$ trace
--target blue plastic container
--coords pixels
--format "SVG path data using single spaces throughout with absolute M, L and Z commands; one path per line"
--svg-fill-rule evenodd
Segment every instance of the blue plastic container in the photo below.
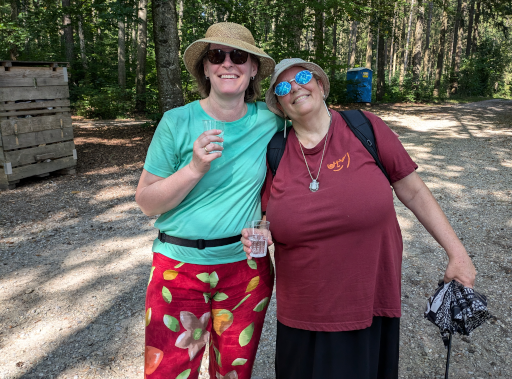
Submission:
M 371 102 L 372 86 L 372 70 L 367 68 L 359 67 L 361 68 L 352 68 L 347 71 L 347 80 L 351 80 L 357 82 L 356 84 L 352 84 L 347 86 L 347 95 L 350 100 L 351 98 L 353 102 L 362 102 L 369 103 Z

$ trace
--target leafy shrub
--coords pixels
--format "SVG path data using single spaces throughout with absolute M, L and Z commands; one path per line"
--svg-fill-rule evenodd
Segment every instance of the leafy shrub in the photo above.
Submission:
M 89 86 L 84 86 L 74 90 L 74 94 L 77 98 L 76 102 L 74 103 L 76 114 L 87 118 L 100 119 L 114 119 L 120 117 L 128 117 L 134 108 L 135 98 L 133 90 L 125 90 L 117 86 L 105 86 L 99 89 Z

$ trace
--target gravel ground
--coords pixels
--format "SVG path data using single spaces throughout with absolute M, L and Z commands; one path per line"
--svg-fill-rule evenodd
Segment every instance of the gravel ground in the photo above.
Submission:
M 151 134 L 136 121 L 99 121 L 75 120 L 75 141 L 79 155 L 77 175 L 29 179 L 22 181 L 15 190 L 0 192 L 0 360 L 0 378 L 143 378 L 144 298 L 151 262 L 151 242 L 156 233 L 152 226 L 155 219 L 144 216 L 137 208 L 133 196 Z M 463 240 L 478 270 L 476 290 L 489 296 L 490 309 L 494 317 L 469 338 L 454 337 L 451 364 L 451 378 L 512 378 L 512 310 L 510 277 L 512 273 L 512 207 L 512 154 L 512 101 L 494 100 L 454 106 L 389 105 L 372 107 L 400 136 L 405 147 L 420 167 L 418 171 L 441 204 L 457 233 Z M 400 202 L 395 202 L 404 240 L 400 369 L 400 378 L 443 378 L 446 353 L 438 331 L 421 316 L 428 296 L 433 292 L 447 262 L 444 252 Z M 252 378 L 272 378 L 276 320 L 275 298 L 270 304 Z M 204 360 L 200 378 L 208 378 Z

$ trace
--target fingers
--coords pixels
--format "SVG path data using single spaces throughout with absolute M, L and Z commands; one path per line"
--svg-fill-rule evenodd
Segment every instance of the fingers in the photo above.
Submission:
M 268 235 L 268 246 L 272 245 L 273 243 L 271 232 L 269 230 Z
M 223 138 L 216 135 L 222 132 L 219 130 L 208 130 L 210 131 L 206 131 L 200 135 L 196 141 L 197 144 L 198 142 L 198 146 L 203 147 L 207 145 L 212 142 L 223 142 L 224 140 Z
M 242 233 L 242 236 L 241 241 L 243 245 L 243 249 L 246 254 L 247 259 L 251 260 L 252 258 L 250 255 L 251 251 L 252 251 L 250 247 L 251 246 L 251 242 L 248 238 L 248 231 L 245 229 L 243 229 L 241 235 Z

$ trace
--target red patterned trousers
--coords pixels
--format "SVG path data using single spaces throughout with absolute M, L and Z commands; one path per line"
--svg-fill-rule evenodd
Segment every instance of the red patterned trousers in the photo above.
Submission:
M 184 263 L 169 258 L 155 252 L 146 297 L 145 379 L 189 379 L 198 378 L 201 361 L 205 346 L 209 347 L 209 371 L 211 379 L 250 379 L 256 353 L 268 304 L 272 293 L 274 279 L 273 268 L 269 256 L 227 264 L 209 265 L 200 265 Z

